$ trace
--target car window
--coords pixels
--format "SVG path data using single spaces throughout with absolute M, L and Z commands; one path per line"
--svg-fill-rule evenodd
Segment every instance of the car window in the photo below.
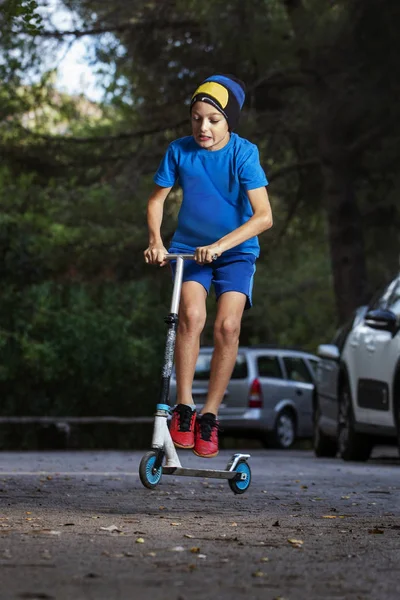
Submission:
M 397 280 L 391 281 L 389 285 L 384 289 L 384 291 L 376 294 L 369 305 L 369 310 L 386 309 L 388 301 L 392 294 L 393 290 L 396 286 Z
M 290 380 L 305 383 L 312 383 L 312 378 L 310 373 L 305 362 L 301 358 L 295 357 L 284 357 L 284 362 L 288 377 Z
M 199 354 L 196 365 L 194 379 L 199 380 L 208 380 L 210 375 L 210 367 L 211 363 L 212 353 L 207 354 Z
M 199 381 L 208 381 L 210 377 L 210 369 L 211 365 L 212 353 L 200 353 L 196 365 L 194 379 Z M 241 379 L 246 378 L 248 374 L 246 356 L 243 354 L 238 354 L 231 378 L 232 379 Z
M 332 344 L 336 345 L 341 353 L 342 352 L 344 345 L 351 330 L 360 322 L 361 322 L 367 310 L 367 306 L 360 306 L 353 312 L 351 318 L 342 325 L 336 332 L 332 341 Z
M 400 316 L 400 281 L 398 281 L 396 286 L 392 292 L 391 296 L 390 296 L 387 304 L 387 308 L 393 312 L 396 316 Z
M 232 379 L 243 379 L 247 377 L 248 376 L 248 372 L 246 356 L 243 354 L 238 354 L 236 361 L 231 378 Z
M 314 375 L 314 377 L 317 371 L 317 366 L 319 362 L 317 359 L 310 359 L 309 357 L 308 361 L 310 366 L 313 371 Z
M 259 356 L 257 360 L 258 372 L 260 377 L 267 377 L 283 379 L 281 367 L 278 358 L 275 356 L 267 355 L 269 356 Z

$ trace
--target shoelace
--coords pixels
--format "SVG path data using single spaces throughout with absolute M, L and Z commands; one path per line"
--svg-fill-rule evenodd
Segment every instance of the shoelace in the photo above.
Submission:
M 215 418 L 207 417 L 202 416 L 199 420 L 201 438 L 205 441 L 210 441 L 213 429 L 215 428 L 220 431 L 219 425 Z
M 179 431 L 184 432 L 190 431 L 190 427 L 193 414 L 193 412 L 191 408 L 184 405 L 178 405 L 175 409 L 179 416 Z

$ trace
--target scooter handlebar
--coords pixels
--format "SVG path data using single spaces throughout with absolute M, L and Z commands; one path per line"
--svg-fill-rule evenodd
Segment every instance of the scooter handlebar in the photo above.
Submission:
M 194 260 L 195 256 L 194 254 L 174 254 L 170 253 L 165 255 L 165 260 L 167 261 L 171 260 L 175 260 L 179 257 L 180 257 L 185 260 Z M 212 260 L 216 260 L 218 257 L 217 253 L 212 256 Z
M 175 260 L 179 257 L 180 257 L 186 260 L 194 259 L 194 254 L 180 254 L 168 253 L 170 254 L 166 254 L 164 258 L 165 258 L 166 261 L 171 260 Z

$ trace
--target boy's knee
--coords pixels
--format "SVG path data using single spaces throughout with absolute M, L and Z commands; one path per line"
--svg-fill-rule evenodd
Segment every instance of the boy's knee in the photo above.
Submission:
M 223 319 L 215 323 L 214 331 L 214 335 L 216 339 L 225 342 L 230 342 L 235 341 L 239 338 L 240 330 L 240 320 L 230 317 L 226 317 Z
M 200 309 L 196 307 L 191 307 L 180 312 L 179 318 L 179 329 L 186 331 L 200 331 L 204 328 L 206 317 L 205 312 Z

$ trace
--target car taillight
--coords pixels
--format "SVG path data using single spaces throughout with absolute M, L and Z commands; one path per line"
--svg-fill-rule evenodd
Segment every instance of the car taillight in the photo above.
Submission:
M 263 402 L 261 384 L 257 378 L 252 381 L 249 393 L 248 404 L 249 408 L 262 408 Z

